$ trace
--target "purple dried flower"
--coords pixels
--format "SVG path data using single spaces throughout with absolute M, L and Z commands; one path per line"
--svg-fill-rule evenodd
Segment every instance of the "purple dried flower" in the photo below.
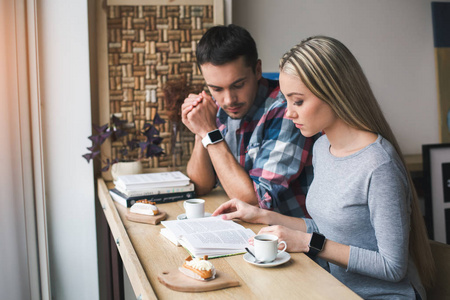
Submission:
M 102 133 L 107 132 L 105 131 L 109 128 L 109 124 L 106 124 L 102 126 L 100 126 L 93 124 L 93 126 L 94 130 L 98 133 Z
M 89 153 L 82 155 L 82 157 L 84 157 L 87 161 L 89 164 L 90 160 L 94 159 L 100 152 L 101 151 L 97 151 Z
M 154 125 L 158 125 L 166 123 L 166 121 L 160 117 L 158 113 L 156 113 L 154 117 L 153 122 Z
M 150 157 L 163 155 L 165 151 L 159 146 L 163 140 L 159 135 L 161 134 L 154 125 L 158 125 L 166 123 L 166 121 L 160 117 L 160 115 L 156 113 L 153 120 L 153 124 L 149 123 L 145 123 L 140 133 L 145 137 L 145 142 L 136 138 L 135 138 L 130 141 L 123 141 L 123 147 L 118 152 L 123 157 L 130 155 L 130 152 L 140 148 L 140 153 L 141 157 Z M 88 137 L 92 142 L 93 146 L 86 148 L 91 152 L 83 155 L 83 157 L 89 162 L 100 154 L 99 150 L 101 145 L 110 137 L 112 137 L 114 141 L 120 141 L 125 136 L 129 134 L 129 130 L 135 128 L 133 123 L 129 123 L 125 120 L 122 120 L 114 115 L 111 118 L 111 125 L 107 124 L 100 126 L 93 124 L 93 128 L 96 133 Z M 104 167 L 103 167 L 102 171 L 107 171 L 113 164 L 118 162 L 117 157 L 113 160 L 107 159 L 103 162 Z

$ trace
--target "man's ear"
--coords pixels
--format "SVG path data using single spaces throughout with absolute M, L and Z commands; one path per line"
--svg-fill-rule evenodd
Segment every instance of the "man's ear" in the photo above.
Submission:
M 257 80 L 261 79 L 262 75 L 262 61 L 259 59 L 258 58 L 255 69 L 255 73 Z

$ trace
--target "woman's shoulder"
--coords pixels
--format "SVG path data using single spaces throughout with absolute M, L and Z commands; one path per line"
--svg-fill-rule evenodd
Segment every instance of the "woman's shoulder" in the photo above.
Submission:
M 388 166 L 393 167 L 402 173 L 405 173 L 405 168 L 399 154 L 391 143 L 386 139 L 380 135 L 379 135 L 377 140 L 371 148 L 371 155 L 372 159 L 371 159 L 375 166 L 380 167 L 384 165 L 385 167 Z
M 386 139 L 383 136 L 379 135 L 377 139 L 373 144 L 374 147 L 372 147 L 374 152 L 378 155 L 386 161 L 401 161 L 400 157 L 393 145 Z

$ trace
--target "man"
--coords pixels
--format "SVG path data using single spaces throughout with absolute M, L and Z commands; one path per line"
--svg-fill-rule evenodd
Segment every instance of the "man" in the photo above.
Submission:
M 195 146 L 187 167 L 187 173 L 196 186 L 196 191 L 199 196 L 207 193 L 216 186 L 218 180 L 230 198 L 238 198 L 248 203 L 289 215 L 299 217 L 308 216 L 305 206 L 305 196 L 312 180 L 311 149 L 315 138 L 305 138 L 289 119 L 284 118 L 286 102 L 279 89 L 278 82 L 262 78 L 262 69 L 254 40 L 246 30 L 238 26 L 231 25 L 213 27 L 207 31 L 198 44 L 196 53 L 198 65 L 202 73 L 211 96 L 204 91 L 199 95 L 189 94 L 182 106 L 182 121 L 195 135 Z

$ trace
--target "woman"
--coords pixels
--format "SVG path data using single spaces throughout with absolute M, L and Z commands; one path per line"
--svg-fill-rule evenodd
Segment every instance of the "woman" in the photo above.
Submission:
M 432 257 L 413 185 L 395 138 L 380 109 L 360 66 L 349 50 L 341 43 L 333 38 L 318 36 L 304 40 L 285 54 L 280 61 L 280 87 L 287 100 L 286 117 L 292 120 L 305 136 L 309 137 L 321 131 L 325 133 L 314 145 L 313 155 L 314 179 L 307 196 L 306 205 L 312 219 L 290 217 L 251 206 L 235 198 L 220 206 L 212 215 L 224 214 L 223 219 L 237 218 L 250 222 L 277 225 L 264 228 L 259 233 L 271 233 L 286 241 L 290 252 L 304 252 L 321 258 L 329 262 L 331 273 L 363 298 L 390 299 L 426 299 L 424 287 L 431 284 L 433 275 L 433 265 Z

